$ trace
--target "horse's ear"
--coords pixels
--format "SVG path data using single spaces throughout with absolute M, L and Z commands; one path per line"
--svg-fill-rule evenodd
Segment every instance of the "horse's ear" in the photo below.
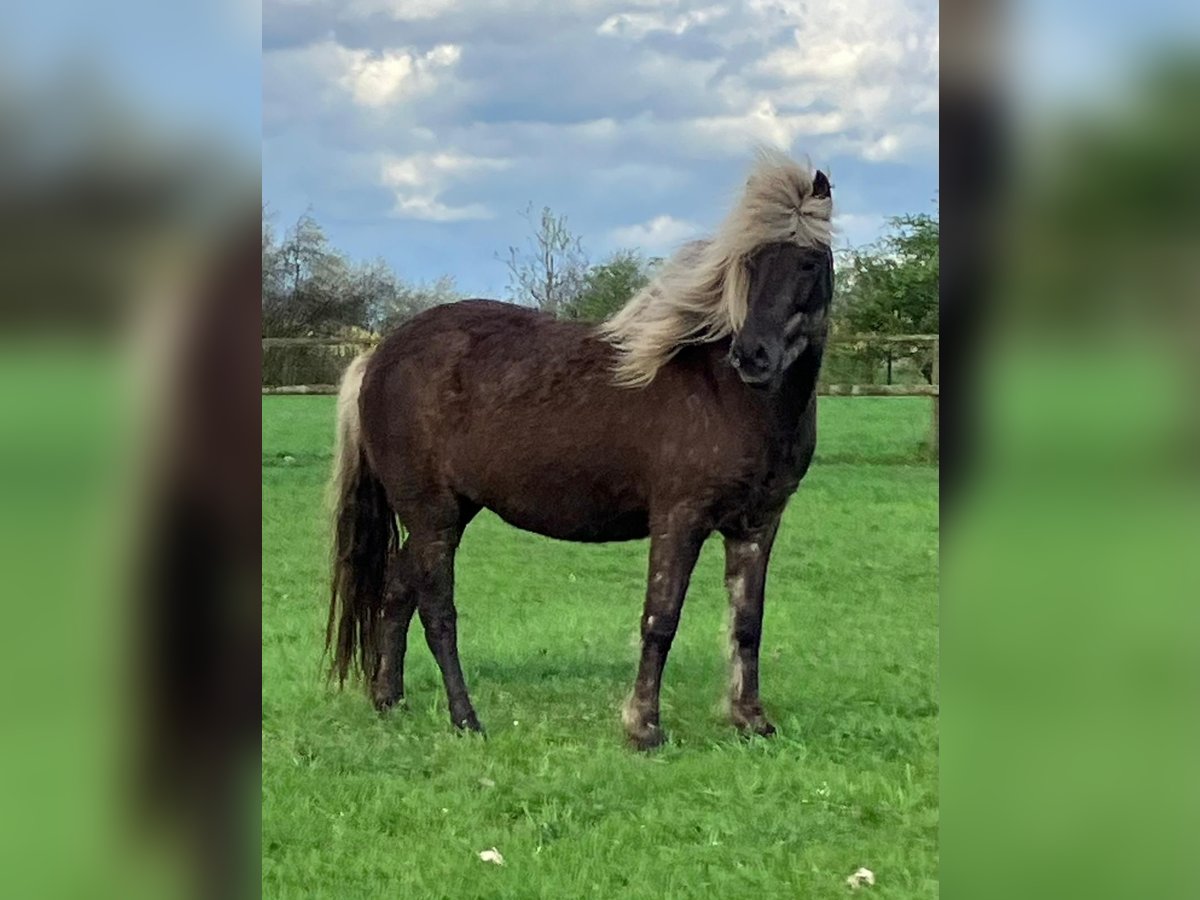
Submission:
M 813 181 L 813 189 L 812 196 L 816 198 L 829 198 L 831 195 L 831 185 L 827 176 L 822 171 L 818 170 Z

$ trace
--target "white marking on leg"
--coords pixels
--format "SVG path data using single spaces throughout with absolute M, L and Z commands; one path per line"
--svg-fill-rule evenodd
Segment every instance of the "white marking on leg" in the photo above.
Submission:
M 736 620 L 738 613 L 746 604 L 746 576 L 740 573 L 729 578 L 730 609 L 728 641 L 730 657 L 730 671 L 729 694 L 731 701 L 736 702 L 741 698 L 744 682 L 743 666 L 736 637 Z
M 621 712 L 621 716 L 623 725 L 627 731 L 632 732 L 636 730 L 640 730 L 641 722 L 641 718 L 635 703 L 635 695 L 631 692 L 622 705 Z
M 744 687 L 744 676 L 743 663 L 741 657 L 735 652 L 732 660 L 730 684 L 731 699 L 736 702 L 742 698 L 742 694 Z
M 730 577 L 727 581 L 727 586 L 730 598 L 731 608 L 735 610 L 742 607 L 745 602 L 746 586 L 746 580 L 745 575 L 740 573 Z

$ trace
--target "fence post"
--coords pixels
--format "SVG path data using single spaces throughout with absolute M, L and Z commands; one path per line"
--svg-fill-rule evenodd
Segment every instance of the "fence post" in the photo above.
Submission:
M 940 448 L 940 366 L 939 362 L 940 356 L 939 340 L 935 339 L 933 343 L 932 382 L 937 388 L 937 392 L 932 397 L 932 414 L 930 444 L 931 454 L 935 460 L 939 458 Z

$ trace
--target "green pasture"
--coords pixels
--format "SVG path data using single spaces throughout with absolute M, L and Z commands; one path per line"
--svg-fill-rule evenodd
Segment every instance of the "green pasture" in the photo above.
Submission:
M 738 738 L 718 709 L 726 678 L 725 613 L 720 540 L 712 539 L 700 558 L 666 673 L 662 717 L 671 743 L 651 755 L 636 754 L 624 746 L 617 708 L 632 683 L 645 572 L 645 542 L 583 547 L 518 532 L 485 512 L 468 529 L 458 559 L 457 594 L 461 658 L 487 740 L 451 731 L 439 675 L 414 621 L 407 669 L 408 706 L 380 719 L 357 688 L 338 693 L 322 680 L 321 651 L 327 604 L 327 541 L 322 499 L 332 443 L 332 397 L 268 397 L 263 400 L 262 880 L 264 896 L 274 898 L 813 898 L 845 896 L 847 876 L 863 865 L 876 874 L 870 897 L 932 898 L 938 894 L 938 751 L 938 472 L 923 452 L 931 411 L 925 398 L 822 398 L 817 460 L 788 509 L 771 563 L 763 645 L 762 688 L 766 709 L 780 732 L 770 740 Z M 494 847 L 505 864 L 482 862 L 479 853 Z

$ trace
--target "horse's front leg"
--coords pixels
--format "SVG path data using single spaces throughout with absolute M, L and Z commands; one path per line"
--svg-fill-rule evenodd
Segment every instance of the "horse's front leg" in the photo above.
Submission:
M 767 526 L 741 534 L 725 536 L 726 564 L 726 578 L 731 610 L 731 671 L 729 691 L 730 719 L 739 730 L 766 736 L 774 733 L 775 729 L 765 716 L 759 696 L 759 663 L 767 565 L 778 526 L 777 520 Z
M 640 663 L 634 688 L 624 707 L 622 719 L 629 739 L 638 750 L 650 749 L 663 743 L 665 736 L 660 726 L 660 694 L 663 670 L 678 624 L 690 577 L 705 536 L 687 516 L 673 515 L 652 527 L 648 584 L 641 629 L 642 642 Z

